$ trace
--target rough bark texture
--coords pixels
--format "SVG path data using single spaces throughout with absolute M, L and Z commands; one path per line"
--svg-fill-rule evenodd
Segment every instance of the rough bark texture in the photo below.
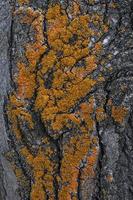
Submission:
M 43 0 L 0 0 L 0 71 L 0 80 L 1 80 L 0 91 L 0 199 L 5 200 L 82 200 L 133 200 L 133 158 L 132 154 L 133 148 L 133 53 L 133 1 L 129 0 L 79 0 L 71 1 L 67 0 L 61 1 L 51 0 L 47 1 Z

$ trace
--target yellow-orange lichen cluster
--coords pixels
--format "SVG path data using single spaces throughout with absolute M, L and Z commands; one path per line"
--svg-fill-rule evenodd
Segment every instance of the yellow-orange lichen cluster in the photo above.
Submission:
M 89 147 L 93 144 L 94 141 L 95 145 L 98 141 L 96 137 L 92 138 L 88 135 L 86 131 L 81 135 L 77 135 L 74 137 L 70 139 L 69 144 L 65 144 L 64 147 L 64 157 L 62 161 L 61 174 L 61 189 L 59 192 L 59 199 L 65 200 L 66 199 L 78 199 L 77 195 L 78 189 L 78 182 L 79 170 L 84 159 L 86 163 L 85 165 L 81 171 L 81 183 L 83 184 L 87 183 L 88 176 L 90 178 L 91 178 L 95 176 L 94 168 L 97 162 L 98 154 L 99 150 L 95 146 L 92 148 Z M 88 155 L 90 148 L 92 152 L 92 155 Z
M 98 122 L 103 121 L 105 118 L 106 120 L 106 115 L 103 107 L 98 107 L 96 110 L 96 118 Z
M 17 1 L 19 4 L 20 5 L 28 4 L 30 0 L 17 0 Z
M 123 106 L 112 106 L 112 116 L 115 121 L 121 124 L 122 124 L 128 112 L 127 108 Z
M 43 200 L 47 199 L 47 195 L 48 195 L 50 200 L 51 200 L 55 199 L 54 188 L 54 171 L 55 165 L 54 161 L 49 158 L 54 154 L 53 150 L 50 146 L 49 142 L 48 140 L 44 142 L 47 143 L 47 148 L 42 148 L 40 147 L 36 156 L 31 155 L 27 148 L 25 147 L 21 149 L 21 154 L 26 158 L 27 162 L 32 168 L 33 169 L 34 183 L 32 186 L 32 189 L 30 197 L 33 200 Z
M 39 86 L 35 106 L 36 110 L 40 112 L 42 120 L 45 124 L 49 123 L 53 132 L 57 133 L 65 127 L 70 127 L 69 121 L 80 125 L 80 118 L 76 117 L 75 113 L 69 113 L 70 111 L 81 98 L 85 97 L 100 80 L 95 80 L 89 76 L 97 67 L 98 63 L 97 54 L 101 54 L 100 53 L 102 49 L 102 45 L 99 41 L 90 52 L 88 45 L 92 37 L 96 34 L 94 30 L 88 27 L 90 22 L 91 23 L 97 24 L 101 23 L 101 32 L 97 33 L 102 35 L 104 31 L 105 26 L 102 26 L 102 18 L 96 15 L 91 16 L 87 15 L 82 15 L 76 16 L 70 21 L 65 11 L 61 8 L 60 4 L 50 8 L 49 9 L 46 15 L 47 25 L 47 33 L 48 42 L 50 50 L 43 58 L 41 62 L 42 66 L 41 70 L 38 73 L 37 80 L 38 78 Z M 52 74 L 53 78 L 52 79 L 51 88 L 43 87 L 46 83 L 45 77 L 48 72 Z
M 47 29 L 43 32 L 44 15 L 38 11 L 34 11 L 30 8 L 27 8 L 26 15 L 21 19 L 21 23 L 32 24 L 35 34 L 35 42 L 29 43 L 25 46 L 25 55 L 28 61 L 28 66 L 22 62 L 18 62 L 18 67 L 19 73 L 16 80 L 17 88 L 17 92 L 16 97 L 24 101 L 33 97 L 35 89 L 37 88 L 35 104 L 35 110 L 40 113 L 42 120 L 46 126 L 48 125 L 53 133 L 58 134 L 60 130 L 66 127 L 70 127 L 69 121 L 80 125 L 81 119 L 76 116 L 75 113 L 70 113 L 70 111 L 80 99 L 85 97 L 93 88 L 98 82 L 105 81 L 100 77 L 96 80 L 91 77 L 91 73 L 97 68 L 98 62 L 97 54 L 98 56 L 102 49 L 102 44 L 99 42 L 95 44 L 93 49 L 89 50 L 88 45 L 92 37 L 96 34 L 94 30 L 88 27 L 90 22 L 94 24 L 94 25 L 101 24 L 101 28 L 99 32 L 99 36 L 104 33 L 105 25 L 102 24 L 102 17 L 95 14 L 91 16 L 87 15 L 83 15 L 75 16 L 71 21 L 60 5 L 56 5 L 49 8 L 46 14 L 45 18 Z M 50 75 L 52 76 L 50 89 L 47 85 L 47 80 Z M 24 11 L 22 7 L 15 13 L 20 14 Z M 40 60 L 41 69 L 37 71 L 37 64 Z M 46 44 L 43 43 L 47 40 Z
M 40 116 L 42 122 L 48 130 L 48 135 L 54 139 L 59 139 L 61 131 L 68 129 L 72 134 L 65 144 L 62 144 L 63 157 L 61 162 L 60 171 L 60 176 L 57 172 L 58 164 L 52 158 L 55 153 L 55 149 L 45 135 L 40 146 L 38 144 L 38 152 L 33 156 L 26 146 L 21 148 L 20 152 L 33 172 L 34 182 L 31 189 L 31 200 L 46 200 L 48 195 L 51 200 L 55 199 L 55 194 L 54 177 L 58 183 L 58 199 L 63 200 L 78 199 L 77 195 L 78 185 L 78 176 L 81 165 L 85 159 L 86 163 L 81 172 L 82 184 L 86 184 L 88 177 L 92 178 L 95 174 L 94 169 L 97 161 L 98 153 L 98 140 L 96 136 L 92 138 L 91 134 L 95 127 L 94 113 L 95 101 L 94 97 L 88 98 L 87 94 L 98 84 L 105 80 L 101 75 L 94 79 L 91 75 L 97 69 L 99 62 L 98 57 L 102 50 L 102 43 L 98 41 L 90 51 L 88 45 L 92 38 L 97 34 L 99 37 L 109 29 L 103 22 L 103 17 L 96 14 L 84 15 L 80 14 L 79 4 L 74 4 L 74 10 L 72 19 L 69 18 L 65 10 L 58 4 L 49 8 L 45 15 L 42 11 L 35 11 L 30 8 L 21 8 L 15 13 L 19 15 L 23 14 L 20 23 L 25 24 L 30 24 L 34 32 L 34 41 L 25 45 L 25 55 L 27 62 L 19 61 L 17 65 L 18 73 L 16 80 L 17 89 L 10 97 L 10 103 L 8 106 L 8 115 L 10 119 L 13 133 L 16 135 L 17 140 L 21 140 L 21 132 L 18 125 L 22 121 L 26 121 L 30 130 L 35 128 L 35 123 L 26 105 L 32 100 L 34 100 L 33 108 L 33 112 L 37 112 Z M 100 106 L 96 111 L 96 118 L 99 122 L 105 119 L 104 109 Z M 95 29 L 91 28 L 90 24 L 94 25 Z M 99 33 L 94 30 L 99 28 Z M 118 115 L 113 110 L 114 116 Z M 73 130 L 73 126 L 77 127 Z M 21 4 L 25 1 L 20 1 Z M 76 110 L 73 109 L 77 106 Z

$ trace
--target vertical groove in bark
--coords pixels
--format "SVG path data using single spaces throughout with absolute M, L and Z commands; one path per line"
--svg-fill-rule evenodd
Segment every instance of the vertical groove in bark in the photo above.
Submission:
M 9 138 L 8 138 L 6 130 L 7 130 L 7 125 L 4 119 L 4 105 L 7 94 L 7 90 L 8 92 L 10 88 L 10 40 L 11 20 L 12 19 L 11 12 L 11 8 L 8 0 L 4 1 L 0 0 L 0 84 L 0 134 L 0 199 L 5 200 L 15 199 L 18 200 L 19 198 L 17 194 L 17 183 L 16 178 L 11 167 L 5 158 L 5 151 L 6 153 L 8 149 L 9 151 L 8 142 Z

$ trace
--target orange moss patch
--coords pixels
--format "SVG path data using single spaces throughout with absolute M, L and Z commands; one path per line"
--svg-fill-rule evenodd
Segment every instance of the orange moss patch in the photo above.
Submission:
M 112 106 L 112 116 L 116 122 L 121 123 L 119 124 L 123 123 L 123 122 L 125 118 L 128 113 L 127 107 L 126 109 L 124 106 Z

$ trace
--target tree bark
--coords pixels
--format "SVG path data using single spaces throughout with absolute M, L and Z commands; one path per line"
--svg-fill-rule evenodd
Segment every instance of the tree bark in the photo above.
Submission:
M 41 0 L 6 0 L 4 1 L 0 0 L 0 39 L 1 43 L 0 60 L 0 80 L 1 80 L 0 91 L 0 199 L 5 200 L 82 200 L 133 200 L 133 160 L 132 156 L 133 144 L 133 67 L 132 49 L 133 37 L 132 31 L 133 27 L 133 0 L 127 0 L 120 1 L 116 0 L 78 0 L 72 1 L 66 0 L 62 1 L 51 0 L 47 1 Z

